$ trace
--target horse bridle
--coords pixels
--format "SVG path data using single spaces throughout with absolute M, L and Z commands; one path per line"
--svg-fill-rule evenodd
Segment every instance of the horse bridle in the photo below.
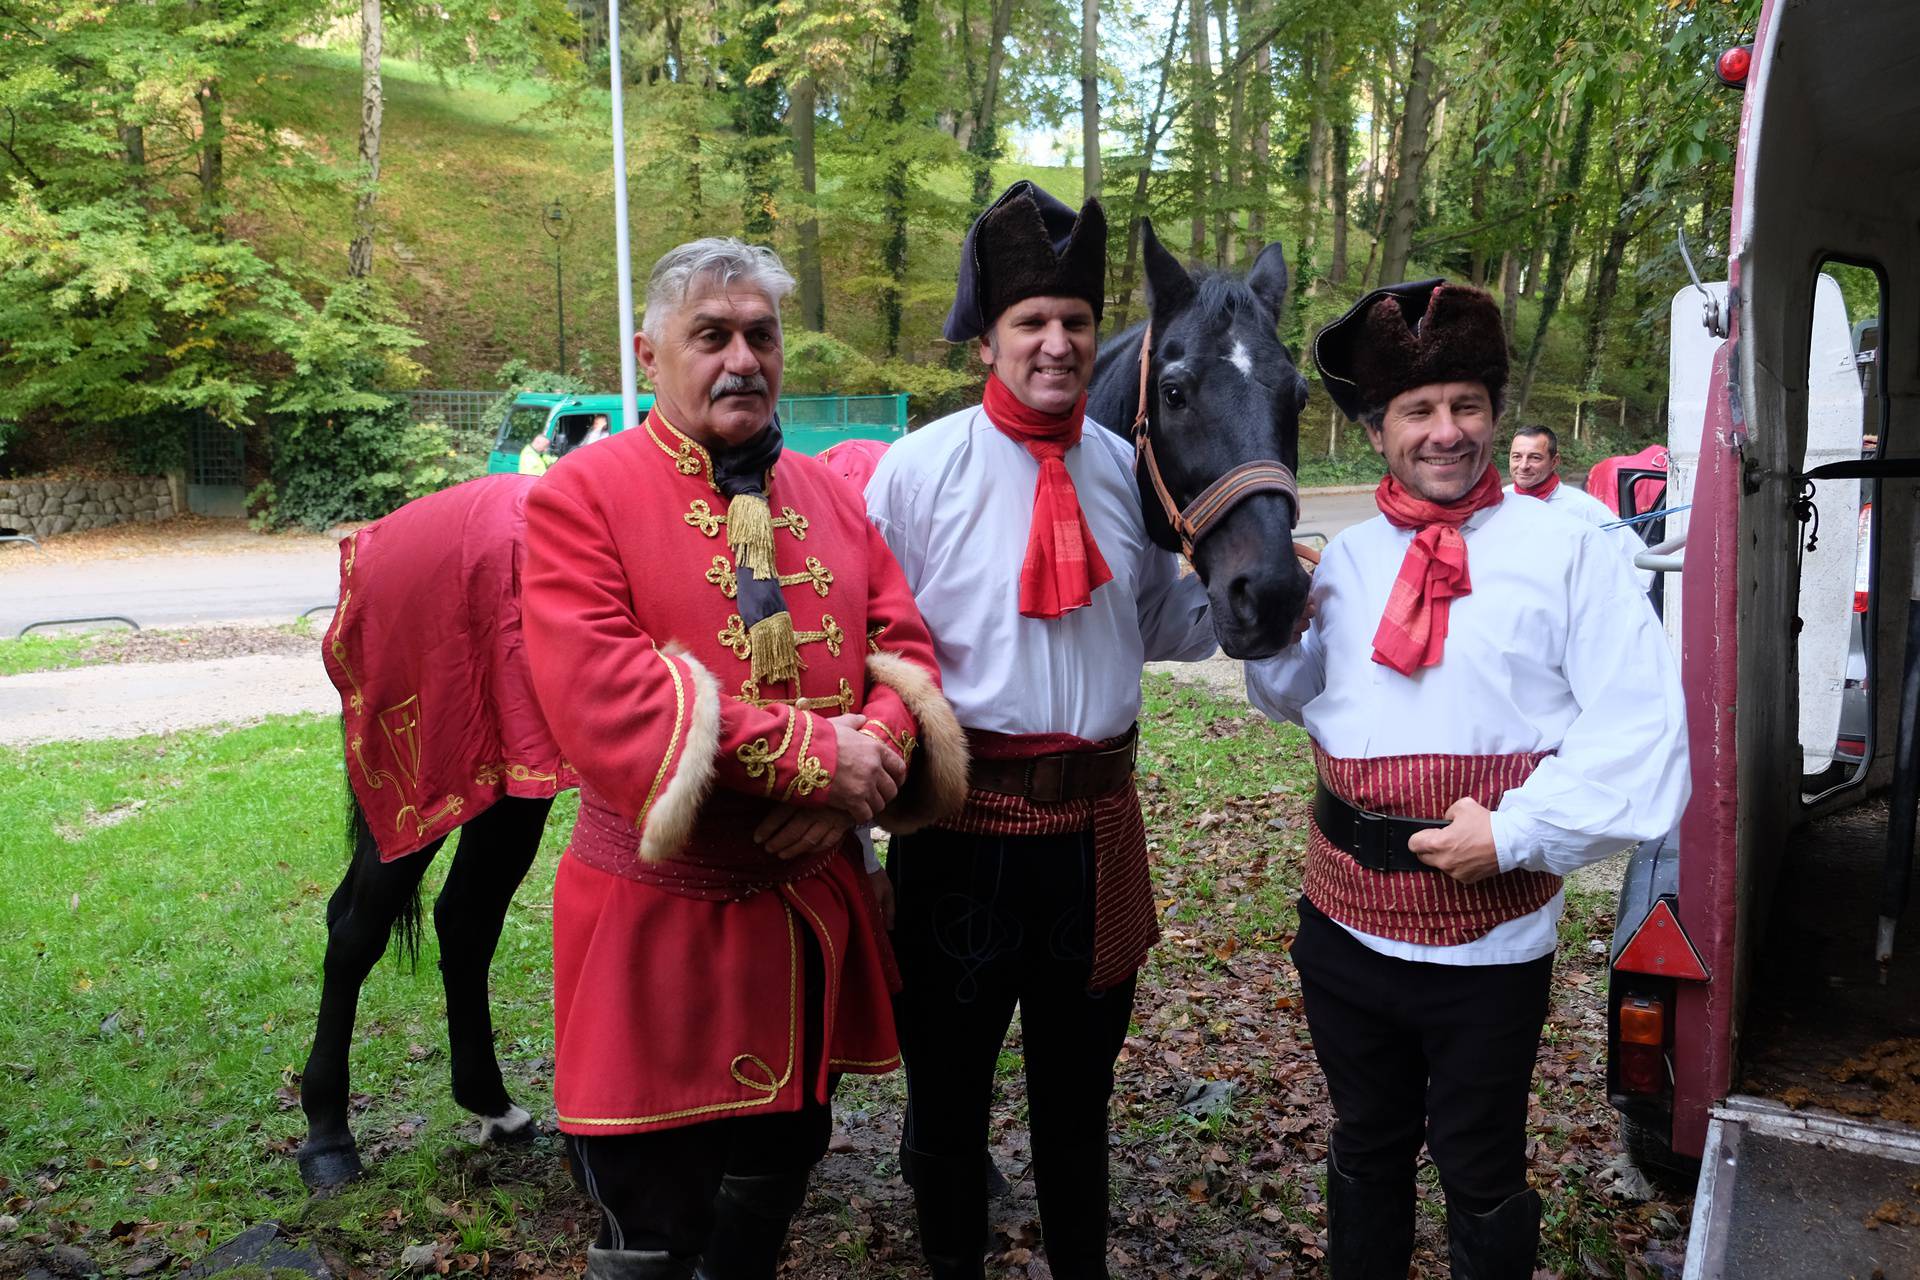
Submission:
M 1136 472 L 1145 469 L 1168 522 L 1180 540 L 1183 553 L 1191 563 L 1198 543 L 1228 512 L 1254 494 L 1277 491 L 1287 498 L 1298 523 L 1299 503 L 1297 480 L 1292 470 L 1276 460 L 1260 460 L 1242 463 L 1220 476 L 1184 508 L 1179 506 L 1164 480 L 1155 455 L 1149 427 L 1149 404 L 1147 393 L 1151 355 L 1152 329 L 1150 321 L 1143 336 L 1139 366 L 1138 407 L 1132 430 L 1136 451 Z M 1309 562 L 1318 562 L 1318 553 L 1296 541 L 1295 553 Z

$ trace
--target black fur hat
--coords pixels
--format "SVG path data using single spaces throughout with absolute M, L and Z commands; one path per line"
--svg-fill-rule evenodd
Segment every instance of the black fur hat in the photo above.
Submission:
M 1498 410 L 1508 376 L 1508 351 L 1499 309 L 1489 294 L 1474 288 L 1433 279 L 1381 287 L 1364 296 L 1343 316 L 1321 330 L 1314 339 L 1313 356 L 1330 397 L 1348 418 L 1359 422 L 1368 411 L 1383 408 L 1394 396 L 1416 387 L 1440 382 L 1479 381 L 1485 385 Z
M 963 242 L 956 296 L 943 330 L 946 340 L 959 343 L 981 337 L 1009 306 L 1035 296 L 1081 297 L 1091 305 L 1097 323 L 1103 313 L 1107 250 L 1106 219 L 1098 199 L 1088 199 L 1078 213 L 1031 182 L 1023 180 L 1012 185 L 975 222 Z

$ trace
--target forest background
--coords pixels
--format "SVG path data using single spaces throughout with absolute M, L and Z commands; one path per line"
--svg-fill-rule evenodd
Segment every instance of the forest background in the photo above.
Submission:
M 1280 334 L 1294 347 L 1377 283 L 1439 273 L 1485 286 L 1503 301 L 1514 363 L 1508 422 L 1541 420 L 1561 431 L 1576 462 L 1664 438 L 1668 300 L 1687 280 L 1675 243 L 1684 228 L 1705 276 L 1722 277 L 1739 97 L 1713 76 L 1714 55 L 1751 36 L 1755 0 L 637 0 L 620 6 L 635 283 L 659 252 L 692 235 L 731 233 L 776 245 L 800 280 L 787 314 L 790 392 L 909 391 L 916 421 L 976 397 L 981 371 L 938 337 L 965 226 L 1007 182 L 1029 176 L 1068 201 L 1097 191 L 1109 208 L 1111 273 L 1104 333 L 1143 318 L 1139 222 L 1196 265 L 1243 268 L 1266 242 L 1284 244 L 1295 282 Z M 269 523 L 364 518 L 472 472 L 475 450 L 388 393 L 415 387 L 614 390 L 617 372 L 607 0 L 0 0 L 0 475 L 107 467 L 151 473 L 180 465 L 190 425 L 210 420 L 247 433 L 256 511 Z M 1379 474 L 1359 430 L 1339 422 L 1318 387 L 1301 424 L 1304 479 L 1325 482 Z

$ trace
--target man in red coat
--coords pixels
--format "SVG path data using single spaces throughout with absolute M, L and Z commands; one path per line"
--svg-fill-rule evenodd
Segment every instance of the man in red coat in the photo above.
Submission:
M 773 252 L 718 238 L 679 246 L 654 266 L 637 350 L 658 397 L 644 424 L 560 461 L 529 498 L 525 629 L 536 691 L 556 741 L 582 778 L 580 815 L 554 887 L 556 1106 L 580 1182 L 603 1210 L 603 1229 L 587 1260 L 591 1280 L 771 1280 L 788 1223 L 830 1135 L 829 1097 L 839 1074 L 888 1072 L 900 1061 L 889 1004 L 891 964 L 854 826 L 876 820 L 907 831 L 956 809 L 965 794 L 966 742 L 941 692 L 930 640 L 899 568 L 848 486 L 809 458 L 783 452 L 775 415 L 783 363 L 779 305 L 794 283 Z

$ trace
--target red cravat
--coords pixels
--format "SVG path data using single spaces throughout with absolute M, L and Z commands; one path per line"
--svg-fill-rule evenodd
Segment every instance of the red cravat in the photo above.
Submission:
M 1113 579 L 1082 513 L 1064 456 L 1081 438 L 1087 400 L 1084 393 L 1072 411 L 1064 415 L 1044 415 L 1021 402 L 995 375 L 988 376 L 983 406 L 990 422 L 1005 435 L 1022 445 L 1039 464 L 1027 549 L 1020 574 L 1019 612 L 1023 617 L 1052 620 L 1090 604 L 1091 591 Z
M 1490 465 L 1468 493 L 1454 503 L 1442 505 L 1416 497 L 1390 475 L 1382 479 L 1376 490 L 1376 504 L 1393 526 L 1418 530 L 1404 557 L 1374 639 L 1374 660 L 1407 675 L 1440 662 L 1448 629 L 1451 599 L 1471 593 L 1467 549 L 1459 527 L 1476 511 L 1498 504 L 1504 498 L 1497 470 Z
M 1554 472 L 1549 475 L 1548 479 L 1535 486 L 1531 487 L 1516 485 L 1516 492 L 1531 497 L 1545 501 L 1556 491 L 1561 482 L 1558 472 Z

